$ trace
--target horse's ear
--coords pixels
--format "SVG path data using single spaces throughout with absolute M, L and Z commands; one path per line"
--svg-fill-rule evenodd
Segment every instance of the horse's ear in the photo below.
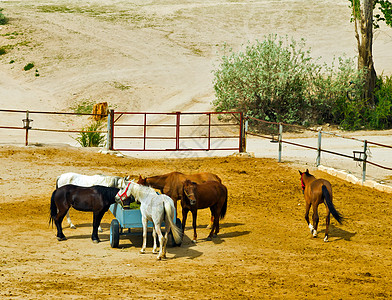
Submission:
M 299 170 L 298 170 L 300 175 L 304 174 Z
M 305 173 L 308 175 L 310 175 L 309 170 L 307 168 Z

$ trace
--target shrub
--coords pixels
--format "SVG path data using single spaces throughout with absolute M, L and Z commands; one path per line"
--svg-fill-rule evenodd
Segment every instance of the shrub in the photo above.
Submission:
M 392 76 L 383 78 L 384 77 L 380 76 L 378 82 L 378 86 L 375 91 L 376 105 L 369 113 L 369 121 L 370 128 L 375 129 L 387 129 L 392 127 Z
M 6 18 L 2 12 L 3 10 L 4 9 L 0 8 L 0 25 L 4 25 L 8 23 L 8 18 Z
M 74 139 L 83 147 L 97 147 L 104 146 L 105 144 L 105 137 L 104 133 L 96 132 L 102 129 L 104 125 L 102 122 L 98 121 L 99 122 L 94 122 L 88 126 L 82 129 L 85 132 L 81 132 L 77 138 Z
M 364 112 L 366 106 L 362 98 L 364 72 L 356 70 L 354 59 L 350 58 L 342 58 L 334 59 L 331 66 L 318 64 L 310 55 L 310 50 L 306 50 L 304 39 L 299 42 L 282 38 L 275 35 L 270 35 L 262 42 L 257 41 L 254 45 L 248 45 L 244 52 L 236 53 L 226 47 L 219 67 L 213 71 L 215 76 L 214 83 L 216 98 L 212 103 L 217 111 L 242 111 L 245 115 L 269 121 L 302 124 L 319 124 L 327 122 L 337 124 L 346 129 L 360 129 L 367 120 L 367 116 Z M 347 95 L 351 95 L 350 100 Z
M 29 63 L 24 66 L 24 71 L 27 71 L 33 68 L 34 68 L 34 63 Z
M 93 110 L 94 102 L 89 100 L 84 100 L 80 102 L 71 107 L 72 110 L 76 113 L 91 113 Z
M 218 69 L 214 71 L 215 78 L 214 84 L 216 99 L 213 103 L 218 111 L 240 110 L 251 116 L 269 121 L 281 121 L 289 123 L 299 123 L 307 118 L 306 112 L 309 106 L 308 98 L 306 96 L 306 86 L 311 77 L 312 71 L 316 67 L 312 62 L 309 51 L 304 49 L 305 43 L 302 39 L 299 43 L 293 40 L 289 42 L 287 38 L 279 38 L 275 35 L 269 35 L 265 41 L 247 46 L 244 52 L 235 53 L 230 49 L 223 49 L 229 54 L 223 56 L 222 61 Z

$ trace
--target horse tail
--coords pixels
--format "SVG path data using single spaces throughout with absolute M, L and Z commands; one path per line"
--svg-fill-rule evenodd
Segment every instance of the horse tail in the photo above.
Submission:
M 334 218 L 341 224 L 342 224 L 343 218 L 343 216 L 337 211 L 332 202 L 330 193 L 325 185 L 322 186 L 322 191 L 325 205 L 326 205 Z
M 168 222 L 173 235 L 173 237 L 176 243 L 179 244 L 181 243 L 182 235 L 182 230 L 175 225 L 173 221 L 174 216 L 175 208 L 173 200 L 170 197 L 166 196 L 168 197 L 163 197 L 164 201 L 164 209 L 166 214 L 166 218 L 165 222 Z
M 228 196 L 227 189 L 226 187 L 222 185 L 224 187 L 223 191 L 224 189 L 224 194 L 225 200 L 221 210 L 220 217 L 220 219 L 223 219 L 225 217 L 227 209 L 227 202 Z
M 57 207 L 55 202 L 55 198 L 56 190 L 52 193 L 50 207 L 50 212 L 49 227 L 52 223 L 52 228 L 53 226 L 54 218 L 56 217 L 57 213 Z

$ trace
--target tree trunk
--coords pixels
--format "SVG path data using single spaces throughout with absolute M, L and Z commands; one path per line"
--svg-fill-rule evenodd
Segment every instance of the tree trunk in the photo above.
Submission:
M 372 106 L 375 104 L 374 99 L 374 91 L 376 80 L 376 72 L 374 66 L 372 54 L 373 28 L 373 0 L 362 0 L 364 1 L 353 1 L 353 11 L 355 27 L 355 31 L 358 47 L 358 69 L 364 69 L 366 73 L 365 76 L 364 97 L 368 104 L 368 105 Z M 358 28 L 358 24 L 360 29 L 360 33 L 359 35 Z M 360 4 L 359 8 L 354 6 Z M 361 6 L 360 2 L 364 2 Z

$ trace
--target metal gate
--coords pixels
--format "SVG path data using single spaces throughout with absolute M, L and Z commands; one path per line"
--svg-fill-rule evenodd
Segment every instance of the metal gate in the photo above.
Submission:
M 108 147 L 110 150 L 125 151 L 189 151 L 232 150 L 242 152 L 244 141 L 243 114 L 239 112 L 198 112 L 194 113 L 188 112 L 155 113 L 151 112 L 116 112 L 112 109 L 109 114 L 108 127 Z

